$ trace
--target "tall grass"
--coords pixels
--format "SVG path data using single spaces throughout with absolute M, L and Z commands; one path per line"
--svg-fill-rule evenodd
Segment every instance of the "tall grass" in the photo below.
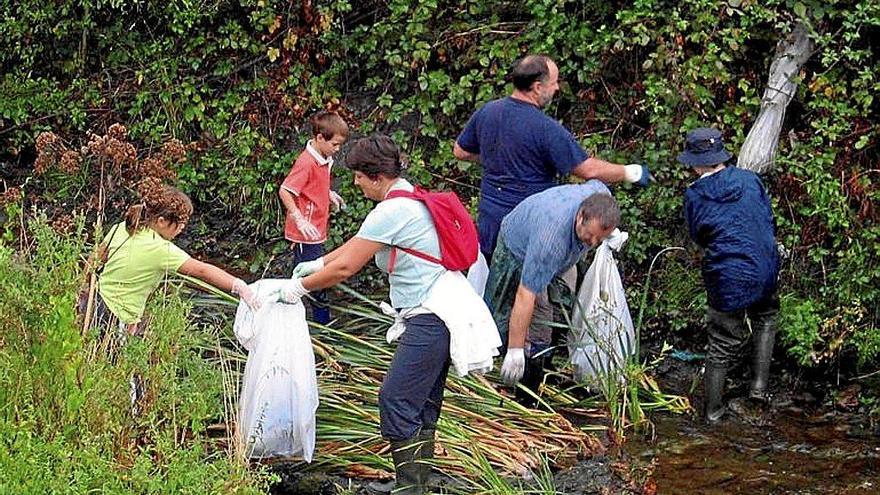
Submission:
M 216 338 L 210 331 L 192 326 L 187 319 L 188 308 L 173 287 L 152 301 L 151 318 L 145 338 L 131 340 L 110 360 L 97 331 L 82 332 L 73 307 L 82 281 L 82 258 L 87 251 L 82 221 L 71 235 L 57 235 L 42 221 L 30 221 L 26 245 L 16 251 L 0 243 L 0 474 L 0 493 L 265 493 L 267 477 L 230 458 L 206 433 L 208 426 L 223 420 L 222 372 L 200 357 L 200 346 Z M 132 416 L 129 399 L 129 378 L 134 371 L 142 374 L 148 386 L 140 415 Z
M 467 493 L 500 493 L 491 488 L 493 478 L 506 479 L 535 478 L 547 464 L 556 465 L 569 464 L 602 448 L 597 439 L 556 412 L 526 409 L 511 399 L 512 391 L 502 389 L 492 376 L 475 376 L 464 378 L 450 375 L 439 425 L 435 465 Z M 390 364 L 394 348 L 384 343 L 384 331 L 392 322 L 369 299 L 343 287 L 352 302 L 333 307 L 338 323 L 328 326 L 312 325 L 313 348 L 316 356 L 320 399 L 317 422 L 317 451 L 313 464 L 302 468 L 332 470 L 359 477 L 390 477 L 393 471 L 388 444 L 379 435 L 378 390 Z M 201 298 L 205 307 L 212 308 L 221 300 L 232 301 L 231 297 L 216 292 L 209 298 Z M 559 391 L 560 402 L 572 406 L 577 400 Z M 243 353 L 227 353 L 230 359 L 247 359 Z M 484 461 L 474 463 L 475 452 L 479 452 Z M 230 331 L 227 346 L 235 348 Z M 583 415 L 593 414 L 591 410 L 580 410 Z M 242 369 L 240 364 L 229 369 Z
M 641 331 L 654 264 L 663 254 L 684 249 L 676 246 L 660 251 L 653 259 L 648 271 L 639 306 L 639 312 L 633 328 L 633 337 L 629 336 L 625 323 L 605 307 L 599 308 L 606 312 L 601 318 L 591 319 L 583 306 L 574 315 L 582 315 L 580 321 L 568 320 L 570 328 L 580 330 L 569 332 L 576 342 L 588 341 L 592 343 L 599 352 L 585 355 L 594 374 L 586 379 L 586 384 L 600 394 L 604 406 L 610 416 L 612 429 L 622 440 L 629 428 L 642 429 L 650 428 L 649 412 L 659 410 L 682 413 L 692 410 L 686 397 L 663 392 L 651 373 L 658 363 L 662 361 L 670 349 L 665 342 L 659 354 L 650 360 L 641 356 Z M 599 329 L 594 326 L 594 321 L 601 321 L 609 328 Z M 582 301 L 575 301 L 580 306 Z

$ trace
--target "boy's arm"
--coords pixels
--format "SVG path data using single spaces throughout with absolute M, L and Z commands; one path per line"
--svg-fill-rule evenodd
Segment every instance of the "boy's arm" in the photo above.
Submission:
M 286 210 L 288 215 L 292 217 L 301 233 L 307 238 L 312 239 L 319 239 L 320 233 L 315 226 L 306 219 L 296 205 L 294 193 L 282 186 L 279 190 L 279 195 Z
M 299 210 L 296 205 L 295 199 L 296 195 L 289 190 L 283 186 L 279 188 L 279 196 L 284 206 L 287 213 L 291 215 L 302 214 Z

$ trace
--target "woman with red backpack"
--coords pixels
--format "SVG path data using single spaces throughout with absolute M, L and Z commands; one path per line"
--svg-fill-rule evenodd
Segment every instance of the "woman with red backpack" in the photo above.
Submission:
M 433 456 L 434 437 L 450 362 L 461 375 L 462 370 L 455 356 L 456 338 L 465 346 L 463 333 L 456 333 L 462 324 L 494 329 L 496 348 L 500 343 L 491 314 L 457 269 L 458 263 L 467 266 L 477 258 L 476 231 L 472 221 L 455 196 L 437 196 L 452 193 L 429 193 L 415 187 L 400 176 L 404 167 L 398 146 L 388 136 L 376 135 L 354 142 L 346 157 L 347 166 L 353 171 L 355 183 L 367 198 L 379 202 L 363 222 L 357 234 L 340 247 L 320 259 L 298 265 L 289 286 L 276 298 L 281 302 L 296 303 L 310 291 L 328 288 L 347 279 L 362 269 L 371 258 L 388 277 L 391 303 L 399 323 L 389 330 L 388 342 L 399 336 L 398 346 L 379 393 L 380 426 L 383 437 L 390 441 L 397 479 L 395 483 L 373 483 L 367 488 L 373 493 L 420 494 L 426 492 L 431 466 L 425 461 Z M 472 251 L 460 257 L 444 239 L 456 228 Z M 463 369 L 488 371 L 498 350 L 484 354 L 481 365 Z M 462 307 L 485 309 L 483 314 L 478 310 L 460 311 Z M 447 310 L 447 300 L 458 306 Z

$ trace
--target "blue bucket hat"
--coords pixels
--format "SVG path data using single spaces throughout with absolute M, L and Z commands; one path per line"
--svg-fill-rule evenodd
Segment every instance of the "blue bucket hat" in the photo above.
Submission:
M 687 135 L 684 152 L 678 155 L 678 161 L 683 164 L 690 167 L 704 167 L 713 166 L 725 162 L 733 156 L 725 150 L 723 140 L 719 130 L 712 128 L 699 128 L 691 131 Z

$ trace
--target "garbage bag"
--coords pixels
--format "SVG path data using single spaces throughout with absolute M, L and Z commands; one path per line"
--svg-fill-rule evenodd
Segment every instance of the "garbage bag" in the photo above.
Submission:
M 597 247 L 594 259 L 585 276 L 580 288 L 574 310 L 568 340 L 569 352 L 574 369 L 575 378 L 579 381 L 589 381 L 619 374 L 635 347 L 634 329 L 625 294 L 612 251 L 619 251 L 628 237 L 627 233 L 615 229 L 614 233 Z
M 480 250 L 476 262 L 468 269 L 467 276 L 468 281 L 480 297 L 483 297 L 489 272 L 488 264 L 482 252 Z
M 315 446 L 316 412 L 318 405 L 318 395 L 314 356 L 303 304 L 290 304 L 266 302 L 258 312 L 254 312 L 242 301 L 238 306 L 234 326 L 234 332 L 238 340 L 248 353 L 239 399 L 238 438 L 244 448 L 245 458 L 260 458 L 300 456 L 307 462 L 311 462 Z M 261 299 L 278 289 L 284 280 L 264 279 L 249 285 Z

